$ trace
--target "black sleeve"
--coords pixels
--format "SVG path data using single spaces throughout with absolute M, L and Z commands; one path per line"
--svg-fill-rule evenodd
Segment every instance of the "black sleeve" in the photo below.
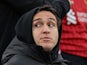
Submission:
M 48 0 L 52 3 L 53 7 L 57 10 L 57 14 L 58 13 L 60 18 L 63 18 L 69 10 L 70 9 L 70 5 L 68 0 Z
M 31 10 L 31 9 L 44 4 L 44 0 L 2 0 L 3 2 L 7 4 L 12 8 L 18 12 L 22 14 L 23 13 L 29 10 Z

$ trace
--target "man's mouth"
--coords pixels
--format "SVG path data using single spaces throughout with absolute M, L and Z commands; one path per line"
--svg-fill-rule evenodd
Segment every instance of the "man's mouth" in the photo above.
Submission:
M 47 41 L 49 41 L 53 39 L 49 37 L 43 37 L 41 38 L 40 39 L 40 40 Z

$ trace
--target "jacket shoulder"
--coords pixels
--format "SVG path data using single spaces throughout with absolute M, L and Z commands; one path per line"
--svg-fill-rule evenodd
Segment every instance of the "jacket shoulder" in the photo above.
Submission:
M 21 55 L 15 55 L 9 59 L 6 63 L 3 63 L 3 65 L 37 65 L 35 64 L 41 65 L 45 65 L 35 60 L 34 59 L 27 56 Z

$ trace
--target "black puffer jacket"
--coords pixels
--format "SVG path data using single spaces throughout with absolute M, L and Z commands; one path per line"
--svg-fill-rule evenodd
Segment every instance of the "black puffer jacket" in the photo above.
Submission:
M 62 31 L 61 24 L 59 29 L 58 27 L 59 35 L 58 33 L 59 37 L 59 40 L 57 44 L 54 49 L 50 52 L 49 53 L 44 51 L 42 48 L 42 47 L 36 45 L 33 39 L 32 32 L 32 21 L 33 17 L 35 14 L 35 12 L 40 8 L 38 7 L 37 7 L 23 15 L 19 20 L 17 24 L 15 30 L 16 28 L 16 36 L 12 41 L 10 45 L 8 46 L 3 55 L 2 60 L 3 65 L 66 65 L 64 62 L 66 61 L 60 56 L 62 55 L 58 54 L 59 48 L 59 43 L 61 36 L 61 29 Z M 59 10 L 61 8 L 60 6 Z
M 16 36 L 12 41 L 8 48 L 6 50 L 3 56 L 2 61 L 3 65 L 67 65 L 67 64 L 63 63 L 68 61 L 63 60 L 62 56 L 57 54 L 58 53 L 50 52 L 52 53 L 47 53 L 42 50 L 42 48 L 37 46 L 33 44 L 29 44 L 29 47 L 26 43 L 22 43 L 24 42 L 18 40 Z

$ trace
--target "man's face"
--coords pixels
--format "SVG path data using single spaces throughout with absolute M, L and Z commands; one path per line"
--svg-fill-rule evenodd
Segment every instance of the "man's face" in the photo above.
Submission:
M 41 11 L 35 15 L 33 19 L 32 29 L 34 41 L 35 41 L 36 45 L 42 46 L 42 48 L 46 51 L 50 51 L 54 48 L 58 41 L 58 36 L 59 38 L 58 33 L 58 31 L 57 20 L 55 16 L 55 15 L 48 11 Z

